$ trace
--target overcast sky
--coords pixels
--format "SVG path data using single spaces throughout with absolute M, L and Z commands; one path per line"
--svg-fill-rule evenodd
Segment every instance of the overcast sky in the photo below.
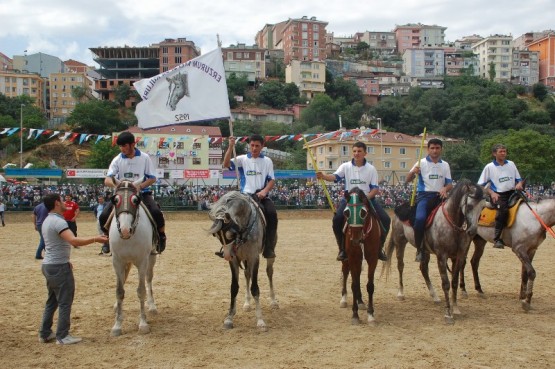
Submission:
M 91 0 L 0 0 L 0 51 L 9 57 L 39 52 L 57 56 L 63 60 L 73 59 L 94 65 L 89 47 L 110 46 L 147 46 L 167 38 L 184 37 L 194 42 L 205 53 L 217 47 L 216 35 L 219 34 L 224 47 L 239 42 L 252 45 L 257 31 L 267 24 L 305 16 L 328 22 L 326 30 L 340 36 L 366 31 L 391 31 L 395 26 L 410 23 L 419 23 L 446 26 L 446 41 L 453 41 L 467 35 L 512 34 L 515 38 L 526 32 L 555 29 L 555 0 L 466 0 L 462 1 L 444 0 L 324 0 L 213 0 L 209 1 L 189 0 Z

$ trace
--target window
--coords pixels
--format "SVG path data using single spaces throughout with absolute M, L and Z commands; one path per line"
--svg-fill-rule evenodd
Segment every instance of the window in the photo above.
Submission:
M 386 168 L 391 168 L 391 162 L 388 161 L 384 161 L 383 163 L 383 167 Z
M 201 165 L 201 158 L 197 157 L 194 157 L 192 162 L 194 166 L 195 165 Z
M 331 146 L 328 147 L 328 152 L 331 153 L 333 152 L 333 147 Z
M 367 153 L 370 154 L 374 154 L 374 147 L 368 146 L 367 147 Z
M 302 32 L 302 39 L 308 39 L 308 33 L 306 32 Z
M 342 156 L 347 156 L 349 155 L 349 151 L 348 146 L 344 145 L 342 145 L 341 148 L 341 152 Z
M 392 150 L 391 151 L 391 147 L 384 147 L 384 154 L 391 154 Z
M 168 52 L 168 48 L 167 47 L 163 47 L 162 49 L 162 53 L 165 54 L 169 53 Z
M 323 154 L 323 147 L 319 147 L 318 150 L 319 154 Z
M 406 155 L 406 148 L 400 148 L 399 151 L 400 155 Z
M 334 169 L 333 166 L 333 161 L 329 160 L 331 161 L 328 161 L 328 169 Z
M 176 56 L 175 59 L 175 63 L 177 64 L 181 64 L 182 62 L 182 57 L 180 56 Z
M 304 47 L 308 47 L 308 40 L 302 40 L 302 46 Z
M 176 55 L 177 54 L 181 54 L 182 50 L 181 51 L 181 47 L 175 47 L 174 51 Z
M 177 141 L 176 149 L 183 149 L 184 147 L 184 142 L 180 141 L 178 143 Z
M 184 157 L 180 156 L 176 157 L 176 164 L 184 165 L 182 164 L 184 164 Z
M 306 31 L 308 29 L 308 25 L 306 23 L 302 23 L 301 25 L 301 29 L 304 31 Z
M 166 157 L 159 157 L 158 163 L 159 165 L 159 167 L 166 167 L 169 163 L 169 159 Z
M 243 56 L 245 59 L 249 59 L 250 57 L 250 53 L 246 52 L 245 53 L 244 51 Z
M 400 163 L 400 168 L 402 169 L 406 169 L 407 167 L 407 163 L 405 162 L 400 162 L 399 165 Z
M 201 143 L 197 142 L 193 144 L 193 149 L 197 150 L 201 149 Z
M 166 56 L 162 57 L 162 64 L 168 64 L 168 58 L 169 57 Z
M 313 31 L 319 31 L 319 25 L 317 24 L 313 24 Z

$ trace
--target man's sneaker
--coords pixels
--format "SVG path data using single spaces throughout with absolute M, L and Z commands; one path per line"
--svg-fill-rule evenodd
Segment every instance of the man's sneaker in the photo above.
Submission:
M 498 249 L 502 249 L 506 246 L 503 241 L 502 239 L 497 239 L 499 240 L 495 240 L 494 245 L 493 247 Z
M 82 338 L 74 337 L 68 334 L 67 336 L 62 339 L 58 339 L 56 343 L 61 345 L 65 345 L 74 344 L 78 343 L 82 341 Z
M 39 333 L 39 343 L 47 343 L 55 339 L 56 338 L 56 334 L 53 332 L 51 332 L 47 338 L 42 338 Z

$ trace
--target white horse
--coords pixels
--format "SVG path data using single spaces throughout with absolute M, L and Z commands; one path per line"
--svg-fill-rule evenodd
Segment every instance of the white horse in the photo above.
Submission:
M 116 314 L 115 323 L 111 331 L 112 336 L 121 336 L 123 316 L 122 307 L 125 292 L 123 288 L 133 264 L 138 270 L 139 283 L 137 293 L 140 304 L 140 312 L 139 333 L 143 334 L 151 332 L 146 317 L 144 305 L 146 295 L 150 313 L 156 314 L 157 310 L 153 296 L 152 289 L 153 270 L 156 262 L 156 254 L 152 254 L 154 242 L 153 237 L 153 228 L 145 210 L 142 205 L 136 189 L 135 184 L 129 181 L 117 182 L 115 193 L 112 199 L 115 209 L 115 214 L 109 229 L 109 237 L 112 254 L 112 259 L 117 281 L 116 292 L 116 301 L 114 308 Z
M 531 310 L 531 301 L 536 272 L 532 265 L 532 261 L 539 246 L 546 239 L 546 230 L 536 218 L 534 214 L 526 204 L 522 203 L 517 211 L 514 223 L 511 227 L 505 227 L 502 233 L 502 238 L 505 244 L 510 247 L 522 264 L 521 277 L 520 299 L 522 308 L 526 311 Z M 494 232 L 494 227 L 478 226 L 478 234 L 473 240 L 475 246 L 475 250 L 471 260 L 471 264 L 474 278 L 475 288 L 478 292 L 480 296 L 484 295 L 480 283 L 478 272 L 479 263 L 485 247 L 486 241 L 493 242 Z M 555 225 L 555 199 L 544 199 L 537 203 L 528 204 L 549 228 Z M 464 283 L 464 279 L 461 279 L 461 283 Z
M 266 331 L 267 327 L 262 315 L 262 311 L 259 300 L 258 272 L 259 268 L 259 255 L 263 250 L 264 228 L 262 218 L 253 199 L 249 196 L 236 191 L 230 191 L 213 204 L 209 216 L 213 220 L 213 224 L 208 233 L 217 237 L 223 245 L 224 257 L 229 263 L 232 275 L 231 290 L 231 301 L 229 310 L 224 322 L 224 329 L 233 329 L 233 319 L 236 313 L 236 299 L 239 289 L 239 271 L 240 267 L 244 268 L 244 273 L 246 280 L 246 298 L 243 307 L 244 311 L 250 311 L 251 296 L 255 299 L 256 309 L 257 327 L 262 331 Z M 271 304 L 271 308 L 275 309 L 279 308 L 273 289 L 273 265 L 276 258 L 268 258 L 266 271 L 269 281 Z

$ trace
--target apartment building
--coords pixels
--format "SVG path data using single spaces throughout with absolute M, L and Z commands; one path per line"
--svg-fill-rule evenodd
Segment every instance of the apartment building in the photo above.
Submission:
M 298 86 L 301 96 L 311 99 L 317 94 L 325 92 L 325 76 L 326 72 L 325 62 L 321 61 L 312 61 L 290 60 L 289 64 L 286 66 L 285 75 L 286 83 L 294 83 Z
M 410 77 L 428 78 L 439 77 L 444 77 L 445 68 L 444 64 L 445 60 L 444 48 L 406 48 L 403 54 L 403 72 Z
M 472 34 L 474 35 L 465 36 L 461 39 L 455 41 L 454 44 L 455 48 L 463 50 L 472 50 L 472 45 L 473 45 L 479 42 L 484 39 L 480 35 Z
M 397 53 L 397 43 L 396 38 L 394 32 L 386 32 L 366 31 L 355 34 L 355 41 L 358 45 L 359 42 L 364 42 L 369 45 L 369 51 L 370 51 L 379 55 L 391 55 Z
M 46 80 L 36 73 L 22 72 L 11 70 L 2 70 L 0 73 L 0 92 L 7 97 L 16 97 L 22 95 L 27 95 L 34 99 L 34 105 L 45 111 Z
M 534 51 L 513 49 L 512 66 L 512 70 L 511 77 L 512 83 L 524 85 L 526 86 L 538 83 L 539 79 L 539 51 Z
M 153 44 L 154 47 L 158 46 L 159 50 L 159 73 L 165 72 L 187 61 L 195 58 L 201 55 L 200 48 L 196 47 L 193 41 L 189 41 L 185 38 L 179 38 L 175 39 L 167 38 L 157 44 Z
M 35 54 L 25 55 L 14 55 L 13 60 L 13 69 L 25 72 L 36 73 L 47 79 L 50 74 L 64 72 L 65 70 L 64 62 L 58 57 L 40 52 Z
M 554 89 L 555 87 L 555 33 L 551 33 L 542 38 L 535 40 L 528 44 L 528 50 L 539 52 L 539 82 Z
M 511 81 L 511 74 L 513 50 L 512 43 L 512 36 L 508 35 L 492 35 L 472 45 L 472 51 L 479 56 L 479 77 L 486 79 L 490 79 L 490 70 L 494 70 L 495 74 L 493 81 L 501 83 Z
M 469 51 L 461 49 L 448 48 L 444 49 L 445 63 L 444 61 L 445 69 L 445 76 L 459 76 L 465 73 L 475 76 L 478 76 L 479 63 L 478 56 L 473 54 Z
M 278 44 L 284 51 L 284 62 L 287 66 L 292 60 L 311 61 L 320 61 L 326 59 L 326 50 L 325 46 L 327 22 L 319 21 L 314 17 L 308 18 L 306 15 L 301 18 L 288 20 L 283 27 L 283 31 Z
M 94 67 L 86 65 L 87 64 L 72 59 L 68 59 L 70 60 L 64 61 L 65 71 L 67 72 L 82 73 L 86 73 L 92 70 L 94 70 Z
M 356 134 L 345 137 L 339 134 L 334 137 L 326 139 L 318 138 L 309 142 L 308 147 L 312 152 L 319 169 L 331 173 L 340 165 L 352 159 L 352 145 L 357 141 L 364 142 L 367 146 L 366 161 L 375 166 L 379 174 L 379 181 L 385 181 L 389 184 L 395 184 L 404 182 L 408 173 L 414 164 L 418 160 L 421 141 L 421 137 L 408 135 L 396 132 L 389 132 L 382 130 L 374 132 L 361 126 L 360 131 L 364 134 Z M 310 155 L 307 151 L 307 170 L 314 170 Z
M 0 52 L 0 71 L 5 71 L 14 69 L 13 68 L 13 60 L 4 54 Z
M 242 120 L 256 122 L 264 122 L 269 121 L 279 123 L 287 124 L 291 125 L 294 120 L 295 113 L 287 110 L 267 109 L 242 107 L 238 109 L 231 109 L 231 114 L 234 121 Z
M 236 45 L 231 45 L 222 49 L 224 64 L 224 68 L 227 78 L 231 73 L 235 73 L 238 76 L 245 75 L 250 83 L 254 84 L 255 81 L 266 77 L 266 49 L 259 48 L 258 45 L 247 46 L 243 42 Z
M 407 48 L 431 47 L 444 45 L 445 41 L 445 31 L 448 27 L 444 27 L 435 25 L 426 25 L 418 23 L 418 24 L 397 25 L 393 31 L 395 35 L 397 47 L 397 52 L 402 56 Z
M 84 72 L 79 73 L 73 72 L 68 72 L 64 73 L 54 73 L 49 76 L 50 95 L 49 93 L 50 118 L 61 118 L 69 116 L 78 102 L 71 94 L 74 87 L 82 87 L 86 92 L 89 88 L 87 76 Z
M 513 48 L 519 50 L 525 50 L 528 46 L 528 45 L 534 41 L 544 37 L 552 33 L 555 33 L 555 31 L 551 30 L 545 30 L 540 32 L 528 32 L 518 37 L 513 40 Z

